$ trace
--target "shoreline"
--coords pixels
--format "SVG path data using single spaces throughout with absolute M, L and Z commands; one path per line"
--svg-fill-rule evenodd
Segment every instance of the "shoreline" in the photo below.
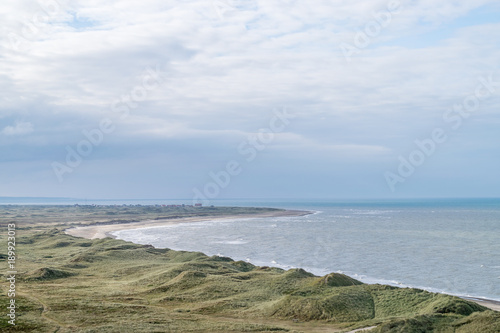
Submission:
M 482 298 L 477 297 L 457 296 L 459 297 L 466 300 L 471 301 L 495 311 L 500 312 L 500 301 L 493 300 Z
M 167 219 L 153 220 L 148 220 L 132 222 L 101 224 L 94 224 L 86 226 L 71 227 L 64 230 L 65 233 L 72 236 L 90 239 L 99 239 L 108 237 L 117 238 L 110 233 L 117 231 L 153 227 L 174 225 L 184 223 L 191 223 L 209 221 L 221 221 L 235 219 L 274 217 L 301 216 L 309 215 L 315 213 L 311 211 L 291 210 L 282 210 L 284 211 L 269 212 L 254 214 L 240 214 L 221 216 L 195 216 L 191 217 Z
M 71 227 L 64 230 L 65 233 L 72 236 L 90 239 L 100 239 L 108 237 L 113 238 L 117 238 L 111 233 L 116 231 L 174 225 L 184 223 L 192 223 L 208 221 L 221 221 L 235 219 L 274 217 L 301 216 L 309 215 L 315 213 L 312 211 L 288 210 L 271 212 L 256 214 L 247 214 L 220 216 L 208 216 L 192 217 L 157 220 L 149 220 L 134 222 L 117 223 L 107 224 L 96 224 L 87 226 Z M 447 294 L 445 295 L 455 296 L 466 300 L 471 301 L 495 311 L 500 312 L 500 301 L 478 297 L 464 296 L 460 296 Z

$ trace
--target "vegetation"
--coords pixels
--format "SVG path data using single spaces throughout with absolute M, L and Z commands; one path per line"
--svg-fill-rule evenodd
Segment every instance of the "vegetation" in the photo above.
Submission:
M 60 206 L 54 205 L 41 205 L 37 206 L 27 205 L 5 205 L 0 207 L 0 224 L 4 225 L 9 222 L 18 222 L 22 223 L 24 227 L 33 228 L 41 225 L 64 226 L 71 224 L 71 226 L 83 226 L 95 224 L 104 224 L 125 223 L 149 220 L 164 220 L 189 217 L 218 217 L 230 215 L 242 215 L 277 212 L 283 211 L 282 209 L 268 208 L 234 207 L 195 207 L 188 205 L 179 205 L 175 207 L 157 205 L 153 206 L 139 205 L 117 205 L 113 206 L 89 205 Z
M 0 331 L 5 332 L 279 332 L 335 332 L 375 326 L 370 332 L 500 332 L 500 314 L 460 298 L 413 289 L 405 289 L 379 285 L 367 285 L 344 275 L 333 273 L 319 278 L 301 269 L 284 270 L 270 267 L 258 267 L 246 262 L 223 257 L 209 257 L 201 253 L 160 249 L 109 238 L 94 240 L 73 237 L 63 233 L 67 223 L 58 216 L 63 207 L 27 209 L 23 213 L 27 220 L 11 216 L 23 209 L 18 207 L 1 216 L 3 225 L 14 218 L 18 229 L 16 246 L 18 278 L 16 283 L 17 325 L 12 327 L 3 314 L 0 318 Z M 110 223 L 104 216 L 112 212 L 121 219 L 125 211 L 121 207 L 107 208 L 76 216 L 66 211 L 67 216 L 73 216 L 70 222 L 85 224 L 91 222 Z M 0 301 L 0 308 L 5 309 L 8 303 L 6 278 L 2 278 Z M 0 261 L 5 262 L 6 232 L 1 232 Z M 54 209 L 55 219 L 51 220 L 47 209 Z M 150 213 L 140 213 L 135 216 L 142 219 Z M 33 215 L 45 215 L 35 220 Z

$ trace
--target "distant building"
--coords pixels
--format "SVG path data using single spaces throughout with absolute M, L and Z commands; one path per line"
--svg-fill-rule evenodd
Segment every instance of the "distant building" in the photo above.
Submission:
M 202 203 L 197 203 L 193 206 L 198 207 L 202 207 Z

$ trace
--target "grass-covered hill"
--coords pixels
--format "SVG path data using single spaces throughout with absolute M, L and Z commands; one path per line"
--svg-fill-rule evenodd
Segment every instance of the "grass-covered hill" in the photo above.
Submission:
M 378 285 L 367 285 L 344 275 L 333 273 L 320 278 L 301 269 L 283 270 L 277 268 L 261 267 L 223 257 L 209 257 L 201 253 L 160 249 L 109 238 L 94 240 L 72 237 L 63 232 L 64 227 L 23 226 L 19 223 L 16 246 L 18 278 L 16 282 L 17 325 L 13 327 L 7 323 L 8 317 L 0 316 L 0 332 L 265 332 L 334 332 L 376 326 L 371 332 L 500 332 L 500 314 L 460 298 L 413 289 L 404 289 Z M 5 309 L 8 301 L 6 279 L 1 279 L 0 308 Z M 5 263 L 5 233 L 2 233 L 1 261 Z

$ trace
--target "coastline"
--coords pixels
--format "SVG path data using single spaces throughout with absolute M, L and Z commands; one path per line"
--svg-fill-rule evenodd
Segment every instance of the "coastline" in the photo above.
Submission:
M 312 211 L 288 210 L 271 212 L 256 214 L 227 215 L 223 217 L 219 216 L 205 216 L 180 218 L 157 220 L 149 220 L 134 222 L 117 223 L 107 224 L 95 224 L 87 226 L 73 227 L 64 230 L 65 233 L 72 236 L 90 239 L 100 239 L 108 237 L 113 238 L 117 238 L 111 233 L 117 231 L 144 228 L 163 226 L 174 225 L 184 223 L 191 223 L 209 221 L 221 221 L 235 219 L 274 217 L 301 216 L 309 215 L 315 213 Z M 500 312 L 500 301 L 476 297 L 456 296 L 463 299 L 474 302 L 495 311 Z
M 254 214 L 250 214 L 228 215 L 223 217 L 219 216 L 208 216 L 190 217 L 169 219 L 151 220 L 147 220 L 135 222 L 116 223 L 104 224 L 94 224 L 86 226 L 72 227 L 64 230 L 65 233 L 72 236 L 90 239 L 99 239 L 108 237 L 113 238 L 117 238 L 112 233 L 112 232 L 124 230 L 162 226 L 174 225 L 184 223 L 189 223 L 209 221 L 221 221 L 235 219 L 274 217 L 301 216 L 309 215 L 315 213 L 311 211 L 291 210 L 282 210 L 284 211 L 269 212 Z
M 482 298 L 472 297 L 460 297 L 460 298 L 477 303 L 478 304 L 486 307 L 495 311 L 496 311 L 500 312 L 500 301 L 486 299 Z

